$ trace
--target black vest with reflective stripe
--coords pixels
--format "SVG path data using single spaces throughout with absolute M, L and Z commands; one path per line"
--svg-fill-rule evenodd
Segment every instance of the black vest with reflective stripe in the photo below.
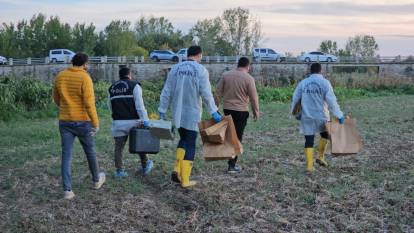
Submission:
M 134 100 L 133 91 L 136 86 L 141 84 L 136 81 L 126 79 L 122 79 L 117 81 L 118 82 L 113 83 L 109 89 L 110 98 L 112 111 L 112 116 L 113 120 L 123 120 L 140 119 L 136 109 Z

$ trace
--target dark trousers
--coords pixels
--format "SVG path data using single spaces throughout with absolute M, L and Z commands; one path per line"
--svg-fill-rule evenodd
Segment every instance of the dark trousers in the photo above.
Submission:
M 128 135 L 125 136 L 115 137 L 114 136 L 115 144 L 115 152 L 114 150 L 115 158 L 115 166 L 117 170 L 122 170 L 123 168 L 123 161 L 122 159 L 123 155 L 123 151 L 126 143 L 128 139 Z M 145 167 L 148 159 L 146 154 L 139 154 L 141 162 L 141 166 L 144 167 Z
M 177 148 L 181 148 L 185 150 L 185 154 L 184 159 L 185 160 L 193 161 L 195 156 L 196 145 L 197 133 L 196 131 L 188 130 L 184 128 L 179 128 L 178 130 L 180 137 L 180 139 Z
M 64 191 L 68 191 L 72 190 L 71 183 L 71 164 L 73 145 L 75 139 L 77 136 L 82 146 L 87 159 L 93 182 L 99 182 L 98 172 L 99 173 L 95 147 L 95 139 L 91 134 L 92 130 L 92 126 L 90 122 L 77 122 L 59 121 L 59 129 L 61 137 L 62 158 L 61 165 L 61 172 L 63 183 L 63 187 Z
M 224 115 L 231 115 L 235 126 L 236 132 L 237 135 L 240 142 L 242 142 L 243 135 L 245 127 L 246 127 L 247 121 L 249 117 L 249 112 L 247 111 L 236 111 L 232 110 L 224 109 Z M 229 166 L 234 167 L 237 161 L 237 157 L 238 159 L 237 155 L 234 159 L 230 159 L 228 162 Z
M 314 146 L 314 135 L 305 135 L 305 148 L 313 148 Z M 329 137 L 328 132 L 321 132 L 320 134 L 321 138 L 328 139 Z

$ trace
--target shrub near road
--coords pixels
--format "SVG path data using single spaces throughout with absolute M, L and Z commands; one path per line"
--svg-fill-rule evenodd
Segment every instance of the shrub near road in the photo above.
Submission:
M 36 80 L 30 77 L 26 77 L 19 79 L 12 77 L 0 77 L 0 106 L 3 111 L 0 112 L 0 120 L 24 119 L 28 118 L 51 117 L 57 115 L 57 110 L 53 103 L 51 95 L 52 91 L 52 84 Z M 350 98 L 368 97 L 407 94 L 414 94 L 414 86 L 413 81 L 409 79 L 389 78 L 375 78 L 358 75 L 333 76 L 331 80 L 335 88 L 335 92 L 339 100 L 344 100 Z M 279 87 L 279 83 L 263 82 L 258 82 L 258 92 L 261 103 L 282 102 L 289 102 L 294 90 L 294 86 L 287 86 Z M 159 98 L 163 85 L 162 81 L 142 81 L 145 105 L 149 113 L 157 113 Z M 107 108 L 107 103 L 108 89 L 111 83 L 99 81 L 94 84 L 96 100 L 99 112 Z
M 51 116 L 54 114 L 52 100 L 52 86 L 48 84 L 28 78 L 18 79 L 7 77 L 0 77 L 0 106 L 1 110 L 0 115 L 0 120 L 9 120 L 15 118 L 19 118 L 23 119 L 25 116 L 29 116 L 29 112 L 38 110 L 43 111 L 40 114 L 44 116 Z

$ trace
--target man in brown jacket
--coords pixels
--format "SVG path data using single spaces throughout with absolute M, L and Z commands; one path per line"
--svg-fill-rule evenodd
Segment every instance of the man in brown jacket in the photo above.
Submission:
M 253 112 L 254 121 L 258 120 L 260 116 L 258 98 L 254 78 L 248 73 L 250 69 L 250 63 L 249 59 L 245 57 L 241 57 L 239 60 L 237 69 L 232 70 L 224 73 L 217 87 L 217 103 L 219 103 L 221 98 L 223 98 L 223 106 L 224 114 L 232 116 L 235 126 L 237 135 L 241 143 L 243 134 L 249 115 L 249 101 Z M 237 155 L 235 158 L 228 161 L 228 173 L 238 173 L 241 171 L 241 167 L 236 164 L 237 160 Z

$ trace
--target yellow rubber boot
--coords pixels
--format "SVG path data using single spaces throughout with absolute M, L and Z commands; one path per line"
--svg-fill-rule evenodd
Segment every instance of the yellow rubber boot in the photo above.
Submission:
M 171 180 L 175 182 L 180 183 L 181 175 L 180 177 L 181 169 L 181 162 L 184 158 L 185 154 L 185 150 L 182 148 L 177 148 L 176 153 L 176 158 L 174 168 L 174 170 L 171 175 Z
M 312 148 L 305 148 L 306 164 L 307 168 L 305 169 L 309 172 L 313 172 L 314 169 L 313 162 L 314 164 L 313 159 L 313 153 L 314 149 Z
M 324 138 L 321 138 L 319 145 L 318 155 L 318 159 L 317 157 L 316 161 L 319 165 L 327 167 L 329 165 L 325 159 L 325 155 L 326 149 L 328 142 L 328 140 Z
M 193 162 L 188 160 L 181 160 L 181 185 L 183 188 L 187 188 L 195 185 L 197 183 L 194 181 L 190 181 L 190 177 L 193 164 Z

